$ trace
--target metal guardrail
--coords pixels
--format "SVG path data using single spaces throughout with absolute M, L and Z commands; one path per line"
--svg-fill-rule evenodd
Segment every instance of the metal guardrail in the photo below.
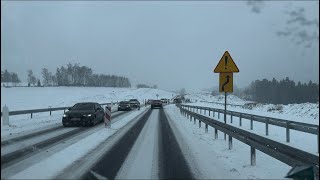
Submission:
M 236 107 L 246 108 L 245 109 L 247 108 L 243 105 L 229 104 L 227 102 L 227 106 Z M 225 106 L 224 105 L 224 103 L 220 103 L 207 101 L 199 101 L 202 102 L 211 103 L 221 105 Z
M 72 106 L 68 107 L 64 107 L 50 108 L 37 109 L 27 110 L 10 111 L 9 112 L 9 116 L 16 115 L 31 114 L 31 119 L 33 114 L 33 113 L 50 112 L 50 116 L 51 114 L 51 112 L 54 111 L 64 110 L 64 111 L 69 108 L 72 107 Z M 102 105 L 107 105 L 112 103 L 101 103 L 103 104 L 99 104 Z M 1 115 L 2 117 L 2 113 L 1 111 Z M 118 103 L 113 103 L 116 104 Z
M 266 128 L 269 124 L 272 125 L 283 127 L 287 129 L 291 129 L 308 133 L 312 134 L 319 135 L 319 125 L 310 124 L 306 123 L 292 121 L 276 118 L 263 116 L 239 112 L 227 110 L 226 114 L 231 116 L 231 122 L 233 116 L 239 117 L 240 123 L 242 119 L 243 118 L 248 119 L 251 121 L 255 121 L 263 123 L 266 123 Z M 181 105 L 182 107 L 191 108 L 198 111 L 199 109 L 202 110 L 208 110 L 210 115 L 210 111 L 214 112 L 223 113 L 224 113 L 224 109 L 218 109 L 214 108 L 197 106 L 185 105 Z M 268 131 L 267 133 L 268 128 L 267 127 L 266 130 L 266 135 L 268 135 Z M 253 125 L 252 122 L 251 125 Z M 250 128 L 253 129 L 253 127 Z
M 203 115 L 199 114 L 183 108 L 184 105 L 176 105 L 180 108 L 180 112 L 192 121 L 192 117 L 194 119 L 194 123 L 199 119 L 199 127 L 201 127 L 201 122 L 205 123 L 206 131 L 207 132 L 208 125 L 215 129 L 215 139 L 218 135 L 218 130 L 225 133 L 229 135 L 229 149 L 232 149 L 232 138 L 235 138 L 240 141 L 250 146 L 251 148 L 251 165 L 256 165 L 256 156 L 255 149 L 257 149 L 276 159 L 289 165 L 293 167 L 297 165 L 304 165 L 313 166 L 317 170 L 317 174 L 319 174 L 319 157 L 315 155 L 309 153 L 295 148 L 275 141 L 255 134 L 235 127 L 231 125 L 227 124 Z
M 239 118 L 239 126 L 242 126 L 242 118 L 250 120 L 250 129 L 253 130 L 253 121 L 264 123 L 265 123 L 265 132 L 267 137 L 269 134 L 269 125 L 273 125 L 285 128 L 286 130 L 286 142 L 290 142 L 290 129 L 299 131 L 311 134 L 317 135 L 318 153 L 319 151 L 319 125 L 310 124 L 306 123 L 292 121 L 275 118 L 256 115 L 251 114 L 232 111 L 226 110 L 226 114 L 231 116 L 231 123 L 233 123 L 233 116 L 235 116 Z M 213 118 L 215 114 L 214 112 L 219 112 L 218 113 L 218 118 L 220 117 L 220 113 L 224 113 L 224 109 L 218 109 L 214 108 L 197 106 L 185 105 L 181 105 L 181 106 L 198 112 L 199 108 L 200 110 L 200 115 L 202 110 L 204 110 L 204 114 L 207 109 L 209 112 L 209 117 L 210 115 L 210 111 L 212 111 L 213 113 Z

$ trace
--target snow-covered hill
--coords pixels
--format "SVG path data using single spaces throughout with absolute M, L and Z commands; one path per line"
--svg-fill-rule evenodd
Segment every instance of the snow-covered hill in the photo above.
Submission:
M 8 106 L 10 111 L 19 110 L 36 109 L 40 108 L 70 106 L 78 102 L 88 101 L 99 102 L 99 103 L 114 102 L 136 98 L 142 103 L 147 99 L 157 99 L 157 93 L 159 95 L 158 99 L 163 98 L 172 98 L 178 94 L 160 89 L 144 88 L 116 88 L 94 87 L 15 87 L 9 88 L 1 87 L 1 109 L 4 105 Z M 284 105 L 262 104 L 259 103 L 252 106 L 252 109 L 246 109 L 246 113 L 256 113 L 262 115 L 275 115 L 280 118 L 289 119 L 296 119 L 299 121 L 312 123 L 319 121 L 319 104 L 309 103 Z M 198 105 L 219 108 L 224 108 L 223 105 L 215 104 L 208 102 L 224 103 L 224 95 L 213 96 L 208 92 L 202 91 L 200 92 L 196 92 L 188 93 L 185 98 L 190 99 Z M 230 104 L 243 105 L 253 102 L 244 100 L 232 94 L 227 96 L 227 103 Z M 228 107 L 228 109 L 236 111 L 245 110 L 240 107 Z M 308 120 L 312 118 L 312 122 Z M 299 118 L 303 118 L 300 121 Z
M 306 103 L 296 104 L 280 105 L 268 104 L 254 103 L 251 107 L 250 109 L 243 109 L 240 107 L 228 107 L 229 110 L 240 111 L 245 111 L 248 113 L 252 113 L 259 114 L 263 116 L 275 116 L 275 115 L 279 118 L 304 122 L 308 123 L 319 124 L 319 103 Z M 194 105 L 204 106 L 218 108 L 224 109 L 224 105 L 214 104 L 217 103 L 224 103 L 225 100 L 223 95 L 212 96 L 210 93 L 200 92 L 202 93 L 191 93 L 185 96 L 192 100 Z M 249 103 L 253 103 L 252 101 L 247 101 L 240 98 L 232 94 L 227 96 L 227 104 L 242 105 Z M 214 103 L 208 103 L 210 102 L 216 102 Z
M 171 98 L 176 94 L 171 92 L 163 90 L 158 89 L 144 88 L 116 88 L 94 87 L 15 87 L 9 88 L 1 87 L 1 109 L 4 105 L 8 106 L 10 111 L 19 110 L 36 109 L 41 108 L 56 107 L 69 106 L 73 105 L 78 102 L 91 101 L 100 103 L 115 102 L 125 100 L 134 99 L 132 98 L 138 99 L 142 104 L 145 99 L 157 99 L 157 94 L 159 95 L 158 98 Z

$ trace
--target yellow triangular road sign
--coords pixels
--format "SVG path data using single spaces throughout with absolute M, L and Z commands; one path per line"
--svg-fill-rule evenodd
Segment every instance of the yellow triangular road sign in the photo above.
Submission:
M 215 66 L 214 72 L 217 73 L 235 72 L 239 72 L 239 70 L 237 66 L 234 62 L 232 58 L 228 52 L 227 50 L 223 55 L 216 67 Z

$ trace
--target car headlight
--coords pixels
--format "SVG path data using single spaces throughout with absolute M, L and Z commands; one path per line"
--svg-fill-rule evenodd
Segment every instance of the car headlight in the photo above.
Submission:
M 93 116 L 91 115 L 93 114 L 88 114 L 83 116 L 89 117 Z
M 66 113 L 65 115 L 64 113 L 63 117 L 67 117 Z

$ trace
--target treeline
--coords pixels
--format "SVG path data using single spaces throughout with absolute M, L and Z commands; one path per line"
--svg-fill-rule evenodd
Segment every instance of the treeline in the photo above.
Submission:
M 57 68 L 55 74 L 51 72 L 46 68 L 43 68 L 41 72 L 42 78 L 43 80 L 41 85 L 40 79 L 36 78 L 32 70 L 28 70 L 28 86 L 34 85 L 41 86 L 80 86 L 103 87 L 131 87 L 131 84 L 128 78 L 114 75 L 98 74 L 93 73 L 91 68 L 85 66 L 81 66 L 77 63 L 73 64 L 69 63 L 65 66 L 67 67 L 63 66 Z M 21 83 L 21 82 L 16 73 L 10 73 L 6 70 L 1 72 L 1 82 Z
M 70 62 L 66 67 L 62 66 L 61 67 L 56 69 L 55 82 L 58 86 L 84 86 L 105 87 L 131 87 L 131 84 L 128 78 L 120 76 L 101 74 L 94 74 L 91 68 L 84 66 L 79 66 L 79 64 L 74 64 L 73 66 Z M 43 78 L 44 76 L 45 81 L 50 82 L 50 73 L 43 73 Z
M 319 101 L 319 84 L 313 83 L 311 80 L 307 83 L 301 83 L 300 80 L 297 84 L 288 78 L 288 77 L 279 81 L 274 78 L 270 81 L 266 79 L 261 80 L 257 80 L 251 83 L 250 86 L 243 91 L 243 95 L 247 97 L 247 99 L 262 103 L 282 104 L 301 103 L 309 102 L 311 103 L 315 103 Z
M 4 71 L 1 71 L 1 82 L 6 83 L 11 83 L 16 86 L 17 84 L 21 82 L 21 81 L 18 76 L 17 73 L 12 72 L 8 72 L 6 68 Z

